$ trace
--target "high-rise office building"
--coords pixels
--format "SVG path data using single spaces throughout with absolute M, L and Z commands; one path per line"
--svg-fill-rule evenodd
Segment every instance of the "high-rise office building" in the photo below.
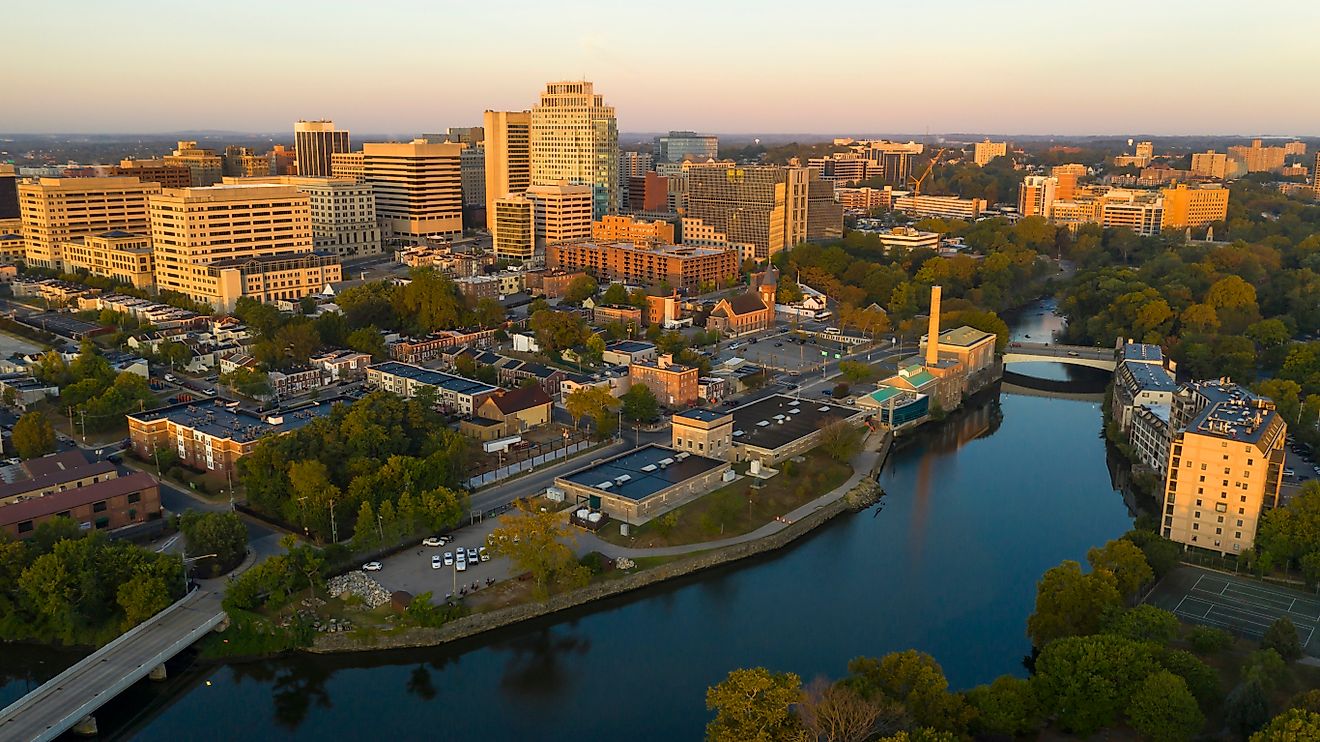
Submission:
M 268 156 L 270 158 L 272 175 L 291 175 L 296 174 L 297 165 L 296 160 L 296 152 L 282 145 L 274 145 Z
M 16 169 L 12 164 L 0 164 L 0 220 L 19 219 L 19 209 L 17 188 Z
M 418 139 L 408 143 L 367 143 L 363 145 L 363 170 L 365 181 L 375 189 L 377 215 L 392 236 L 415 240 L 431 236 L 448 237 L 462 234 L 462 181 L 461 154 L 466 145 L 451 143 L 432 144 Z
M 1163 201 L 1162 228 L 1171 229 L 1195 228 L 1226 219 L 1229 196 L 1229 190 L 1219 185 L 1211 187 L 1190 187 L 1186 184 L 1179 184 L 1174 187 L 1163 189 L 1162 193 Z
M 133 177 L 92 177 L 88 178 L 42 178 L 35 182 L 20 184 L 17 188 L 28 264 L 53 269 L 63 269 L 61 245 L 73 239 L 115 230 L 143 234 L 148 233 L 148 196 L 160 192 L 160 186 L 153 182 L 144 183 Z
M 365 256 L 379 254 L 382 248 L 381 233 L 376 212 L 374 190 L 370 184 L 360 183 L 351 178 L 296 176 L 270 176 L 263 178 L 225 178 L 225 185 L 253 185 L 263 183 L 292 186 L 308 196 L 314 249 L 319 252 L 345 257 Z
M 587 240 L 591 238 L 593 215 L 593 187 L 589 185 L 560 183 L 552 185 L 534 185 L 527 190 L 526 197 L 534 203 L 535 230 L 538 246 Z
M 843 235 L 843 207 L 836 199 L 832 182 L 821 179 L 818 172 L 809 169 L 807 177 L 806 228 L 805 238 L 808 242 L 831 239 L 841 239 Z
M 1285 151 L 1283 147 L 1263 146 L 1261 140 L 1255 139 L 1250 146 L 1232 146 L 1228 148 L 1228 156 L 1243 164 L 1247 173 L 1277 171 L 1283 169 L 1285 162 Z
M 1192 153 L 1190 171 L 1193 176 L 1212 178 L 1223 180 L 1227 176 L 1228 155 L 1211 150 L 1204 153 Z
M 924 152 L 924 145 L 916 142 L 901 143 L 882 140 L 860 142 L 853 146 L 854 151 L 861 153 L 867 158 L 867 177 L 879 177 L 883 182 L 897 186 L 905 186 L 912 171 L 913 158 Z
M 156 182 L 163 188 L 173 188 L 190 187 L 192 179 L 191 171 L 185 166 L 167 164 L 162 160 L 145 160 L 123 159 L 118 166 L 112 168 L 110 174 L 136 177 L 143 182 Z
M 461 169 L 463 202 L 464 206 L 475 207 L 484 206 L 486 195 L 485 164 L 485 151 L 483 147 L 478 145 L 468 145 L 461 154 Z
M 983 141 L 976 143 L 974 147 L 974 163 L 978 166 L 984 166 L 996 158 L 1007 155 L 1007 142 L 991 142 L 988 138 Z
M 361 151 L 354 152 L 341 152 L 332 154 L 331 163 L 332 178 L 347 178 L 359 183 L 365 183 L 364 164 L 364 157 Z
M 531 260 L 534 254 L 536 241 L 534 207 L 534 202 L 522 194 L 509 194 L 495 200 L 493 210 L 493 226 L 492 231 L 493 251 L 497 259 L 524 261 Z
M 1147 162 L 1151 161 L 1154 157 L 1153 148 L 1153 143 L 1150 141 L 1143 141 L 1137 143 L 1135 148 L 1136 156 L 1143 159 Z
M 1057 195 L 1058 177 L 1048 176 L 1026 176 L 1019 186 L 1018 210 L 1021 217 L 1039 216 L 1048 219 L 1052 217 L 1052 207 Z
M 784 249 L 793 247 L 807 239 L 807 207 L 811 169 L 768 165 L 735 166 L 730 163 L 713 163 L 688 167 L 687 217 L 703 220 L 703 224 L 725 235 L 729 241 L 754 245 L 753 255 L 745 256 L 762 261 Z
M 196 141 L 181 140 L 171 155 L 162 158 L 167 165 L 177 165 L 187 167 L 191 174 L 190 182 L 193 187 L 200 187 L 218 184 L 223 176 L 223 162 L 221 157 L 211 150 L 199 147 Z
M 1312 171 L 1312 183 L 1316 198 L 1320 200 L 1320 152 L 1318 152 L 1315 161 L 1315 166 Z
M 1251 550 L 1263 514 L 1278 505 L 1285 458 L 1286 425 L 1273 402 L 1227 381 L 1206 381 L 1182 386 L 1173 396 L 1169 424 L 1172 436 L 1164 485 L 1164 509 L 1161 526 L 1162 536 L 1178 543 L 1227 554 L 1238 554 Z
M 631 204 L 629 193 L 629 184 L 632 178 L 643 178 L 647 172 L 653 170 L 653 158 L 651 154 L 632 151 L 620 151 L 619 156 L 619 172 L 620 208 L 637 208 Z
M 510 194 L 523 194 L 531 184 L 529 138 L 531 111 L 512 112 L 487 110 L 484 114 L 485 186 L 486 192 L 485 199 L 488 230 L 494 228 L 494 204 L 496 200 Z
M 320 291 L 328 283 L 342 280 L 338 258 L 314 253 L 309 197 L 291 185 L 261 183 L 257 184 L 230 184 L 199 188 L 167 189 L 149 196 L 152 241 L 158 289 L 176 291 L 225 311 L 232 311 L 238 299 L 246 296 L 264 302 L 298 299 Z
M 666 135 L 657 136 L 654 141 L 654 154 L 656 162 L 682 162 L 688 160 L 704 162 L 718 158 L 718 137 L 711 135 L 702 135 L 689 131 L 671 131 Z
M 529 132 L 531 185 L 553 185 L 563 182 L 592 186 L 593 214 L 597 219 L 606 214 L 617 213 L 619 207 L 618 134 L 614 108 L 605 104 L 603 96 L 595 93 L 591 81 L 564 81 L 548 83 L 532 112 Z
M 350 134 L 348 130 L 337 130 L 333 122 L 328 120 L 307 121 L 299 120 L 294 127 L 295 145 L 298 167 L 298 175 L 307 176 L 332 176 L 331 158 L 334 153 L 351 151 Z

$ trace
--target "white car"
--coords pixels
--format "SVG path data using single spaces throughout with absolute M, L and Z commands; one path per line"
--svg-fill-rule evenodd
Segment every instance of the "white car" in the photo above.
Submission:
M 428 547 L 439 547 L 444 545 L 444 540 L 438 537 L 430 537 L 422 540 L 422 545 Z
M 476 548 L 467 548 L 467 560 L 470 562 L 475 562 L 479 560 L 478 552 Z
M 1283 476 L 1289 478 L 1294 478 L 1296 475 L 1293 469 L 1283 469 Z
M 431 555 L 431 569 L 437 569 L 441 568 L 442 564 L 442 558 L 438 555 Z
M 371 572 L 380 571 L 383 567 L 382 563 L 378 561 L 374 561 L 366 563 L 362 566 L 363 571 Z
M 458 572 L 466 571 L 467 567 L 466 561 L 461 560 L 456 562 L 455 568 Z
M 445 566 L 449 566 L 453 565 L 454 561 L 454 557 L 452 552 L 445 552 L 443 556 L 443 562 Z
M 481 562 L 489 561 L 491 557 L 486 547 L 481 547 L 479 550 L 479 558 Z

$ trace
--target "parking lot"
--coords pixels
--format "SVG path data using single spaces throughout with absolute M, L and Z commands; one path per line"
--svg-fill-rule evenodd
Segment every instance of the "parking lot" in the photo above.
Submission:
M 1258 640 L 1277 619 L 1286 616 L 1294 623 L 1304 650 L 1309 655 L 1320 656 L 1320 640 L 1316 636 L 1316 630 L 1320 625 L 1320 596 L 1297 590 L 1189 566 L 1183 566 L 1166 576 L 1146 599 L 1147 603 L 1171 611 L 1184 621 L 1222 628 L 1241 636 Z
M 443 554 L 456 552 L 459 547 L 479 549 L 485 545 L 486 536 L 499 525 L 497 518 L 488 518 L 484 521 L 449 532 L 455 539 L 441 547 L 427 547 L 420 544 L 382 560 L 382 569 L 370 575 L 391 592 L 402 590 L 415 595 L 429 591 L 433 593 L 433 603 L 443 603 L 449 595 L 459 595 L 459 590 L 465 586 L 470 590 L 472 583 L 478 583 L 479 590 L 486 589 L 486 579 L 493 579 L 497 582 L 513 576 L 513 568 L 509 559 L 492 555 L 490 561 L 470 563 L 465 571 L 458 571 L 456 566 L 443 566 Z M 442 564 L 438 569 L 432 568 L 431 558 L 434 554 L 442 557 Z

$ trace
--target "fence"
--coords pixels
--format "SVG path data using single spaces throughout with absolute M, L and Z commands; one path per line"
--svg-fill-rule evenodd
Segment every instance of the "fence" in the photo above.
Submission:
M 584 436 L 575 440 L 570 439 L 568 443 L 546 450 L 545 446 L 537 445 L 529 449 L 525 458 L 509 462 L 495 468 L 470 477 L 467 481 L 468 487 L 474 489 L 500 481 L 551 462 L 563 459 L 590 448 L 595 444 Z

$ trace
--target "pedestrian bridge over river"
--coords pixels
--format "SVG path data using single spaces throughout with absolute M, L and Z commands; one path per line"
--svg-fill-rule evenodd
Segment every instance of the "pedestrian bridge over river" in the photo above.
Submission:
M 149 674 L 156 678 L 164 678 L 164 662 L 222 624 L 226 616 L 221 606 L 221 592 L 199 588 L 145 622 L 123 634 L 78 663 L 0 711 L 0 740 L 52 740 L 75 726 L 79 732 L 95 734 L 94 712 L 125 689 Z
M 1112 372 L 1117 368 L 1116 351 L 1111 348 L 1102 348 L 1039 343 L 1013 342 L 1005 351 L 1003 361 L 1005 365 L 1028 362 L 1053 362 L 1090 367 Z

